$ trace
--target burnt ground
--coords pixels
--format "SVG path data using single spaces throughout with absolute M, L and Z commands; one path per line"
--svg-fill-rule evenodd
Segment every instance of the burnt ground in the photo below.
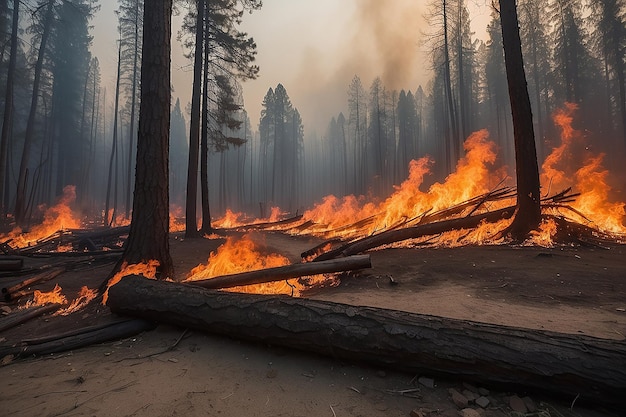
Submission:
M 476 388 L 461 380 L 435 378 L 435 388 L 417 383 L 418 377 L 430 377 L 346 363 L 306 354 L 160 325 L 156 330 L 125 339 L 43 357 L 18 360 L 0 368 L 0 410 L 2 415 L 194 416 L 207 415 L 234 416 L 410 416 L 459 416 L 462 408 L 453 402 L 449 389 L 453 388 L 469 397 Z M 306 297 L 534 329 L 540 329 L 624 341 L 626 333 L 626 246 L 615 245 L 605 249 L 597 247 L 567 247 L 547 248 L 502 246 L 426 249 L 388 249 L 371 252 L 373 269 L 343 277 L 339 286 L 310 290 Z M 482 416 L 618 416 L 620 412 L 575 404 L 534 392 L 501 392 L 495 387 L 479 387 L 489 389 L 489 406 L 467 405 Z M 0 333 L 0 345 L 113 319 L 106 308 L 95 304 L 67 317 L 43 317 Z M 183 240 L 175 236 L 171 239 L 171 250 L 179 280 L 198 263 L 203 263 L 222 240 Z M 100 286 L 113 265 L 82 265 L 80 270 L 65 273 L 57 281 L 69 299 L 83 284 L 93 288 Z M 278 252 L 297 262 L 300 253 L 320 242 L 313 238 L 291 237 L 276 233 L 255 234 L 255 239 L 269 251 Z M 516 414 L 510 403 L 512 396 L 527 397 L 538 409 Z M 27 265 L 51 264 L 59 259 L 27 259 Z M 41 290 L 51 290 L 53 282 L 41 286 Z M 2 286 L 11 285 L 8 278 L 2 278 Z

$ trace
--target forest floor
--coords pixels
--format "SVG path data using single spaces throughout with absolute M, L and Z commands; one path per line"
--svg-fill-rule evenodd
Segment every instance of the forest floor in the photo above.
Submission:
M 303 353 L 163 325 L 134 337 L 57 354 L 11 362 L 0 368 L 0 416 L 321 416 L 336 417 L 355 416 L 380 417 L 526 416 L 530 417 L 619 416 L 620 412 L 586 408 L 572 399 L 555 399 L 538 392 L 500 392 L 497 387 L 476 387 L 462 380 L 436 378 L 353 364 Z M 371 252 L 373 268 L 341 279 L 341 285 L 308 291 L 305 297 L 534 329 L 541 329 L 624 341 L 626 333 L 626 246 L 615 245 L 607 249 L 582 247 L 543 248 L 511 246 L 489 246 L 446 249 L 389 249 Z M 36 319 L 0 334 L 0 344 L 10 344 L 25 338 L 39 336 L 113 319 L 107 308 L 93 304 L 71 316 Z M 170 243 L 178 279 L 207 258 L 223 239 L 184 240 L 174 236 Z M 261 232 L 253 237 L 271 250 L 298 262 L 301 252 L 320 243 L 316 239 Z M 68 298 L 84 284 L 94 289 L 104 281 L 112 266 L 65 273 L 58 280 Z M 452 389 L 469 399 L 482 394 L 490 401 L 486 408 L 473 403 L 466 406 L 452 400 Z M 521 397 L 525 406 L 516 404 Z M 52 262 L 48 259 L 31 262 Z

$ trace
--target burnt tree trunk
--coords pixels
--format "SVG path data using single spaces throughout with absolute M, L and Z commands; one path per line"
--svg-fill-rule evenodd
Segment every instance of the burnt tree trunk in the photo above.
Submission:
M 517 190 L 517 212 L 515 218 L 508 231 L 515 240 L 524 240 L 531 230 L 538 229 L 541 219 L 539 170 L 538 166 L 531 106 L 528 92 L 523 60 L 519 30 L 519 25 L 515 0 L 499 0 L 500 6 L 500 14 L 508 85 L 514 131 Z
M 130 264 L 151 260 L 158 260 L 161 264 L 159 270 L 163 276 L 173 276 L 173 265 L 169 251 L 168 235 L 169 231 L 168 160 L 170 116 L 170 48 L 172 0 L 155 0 L 146 3 L 144 7 L 144 28 L 141 75 L 141 93 L 135 183 L 132 219 L 127 245 L 122 260 Z
M 581 399 L 609 402 L 623 402 L 626 389 L 626 370 L 623 365 L 626 354 L 626 343 L 583 336 L 517 328 L 369 307 L 360 307 L 323 301 L 288 297 L 241 294 L 213 291 L 182 284 L 144 279 L 138 276 L 127 276 L 110 289 L 108 305 L 114 313 L 130 315 L 239 338 L 328 355 L 336 358 L 397 368 L 404 371 L 448 375 L 491 385 L 520 386 L 565 395 L 572 399 L 580 394 Z

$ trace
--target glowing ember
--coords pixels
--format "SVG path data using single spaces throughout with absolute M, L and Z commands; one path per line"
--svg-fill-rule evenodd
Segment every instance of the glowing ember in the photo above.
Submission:
M 42 292 L 38 290 L 35 290 L 33 300 L 26 303 L 24 308 L 27 308 L 35 306 L 39 306 L 52 303 L 65 304 L 68 302 L 65 296 L 61 294 L 62 288 L 57 284 L 52 291 L 48 292 Z
M 62 315 L 64 316 L 80 310 L 96 297 L 98 291 L 92 290 L 85 286 L 83 286 L 80 291 L 76 299 L 73 300 L 67 308 L 62 309 L 58 311 L 55 315 Z
M 131 275 L 141 275 L 147 278 L 153 279 L 156 278 L 157 269 L 160 264 L 158 260 L 149 260 L 151 261 L 127 265 L 129 264 L 124 263 L 121 268 L 107 283 L 107 287 L 103 295 L 102 305 L 106 305 L 108 298 L 108 292 L 109 288 L 118 283 L 123 277 Z
M 554 121 L 561 130 L 561 143 L 546 159 L 542 167 L 543 173 L 541 179 L 544 186 L 550 184 L 558 189 L 563 189 L 571 187 L 580 194 L 570 206 L 585 216 L 581 221 L 591 220 L 594 226 L 603 231 L 622 234 L 626 232 L 624 220 L 626 214 L 624 203 L 610 201 L 611 189 L 607 182 L 608 172 L 602 165 L 604 155 L 591 155 L 585 144 L 583 134 L 572 127 L 574 112 L 578 109 L 575 104 L 567 103 L 564 109 L 557 111 L 554 116 Z
M 230 237 L 216 251 L 211 253 L 205 266 L 200 264 L 191 271 L 186 280 L 187 282 L 231 274 L 287 265 L 291 262 L 282 255 L 262 252 L 249 234 L 239 239 Z M 296 279 L 291 282 L 284 281 L 229 288 L 227 291 L 252 293 L 287 294 L 298 296 L 305 286 Z M 323 276 L 310 279 L 325 281 Z M 313 284 L 313 280 L 308 282 L 309 286 Z
M 81 222 L 69 206 L 76 200 L 75 186 L 69 185 L 63 189 L 63 195 L 55 206 L 46 209 L 43 206 L 38 208 L 43 212 L 44 221 L 39 225 L 32 227 L 30 231 L 23 234 L 21 229 L 17 227 L 7 235 L 0 237 L 4 241 L 8 239 L 12 239 L 11 244 L 13 247 L 20 248 L 26 247 L 36 243 L 41 239 L 49 236 L 58 231 L 71 228 L 80 228 Z

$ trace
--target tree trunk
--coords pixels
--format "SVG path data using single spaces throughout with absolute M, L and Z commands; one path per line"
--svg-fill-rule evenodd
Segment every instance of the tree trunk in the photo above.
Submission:
M 8 159 L 7 153 L 8 149 L 9 139 L 11 132 L 13 116 L 13 97 L 14 83 L 17 55 L 18 30 L 19 22 L 19 0 L 13 0 L 12 26 L 9 62 L 7 76 L 2 130 L 0 140 L 0 209 L 3 215 L 6 213 L 8 201 L 5 197 L 7 192 L 7 181 L 8 177 L 7 173 Z
M 35 124 L 35 120 L 37 113 L 39 94 L 39 89 L 45 51 L 53 18 L 53 7 L 54 1 L 49 1 L 47 8 L 44 23 L 44 27 L 40 43 L 35 69 L 30 109 L 27 123 L 25 136 L 18 177 L 15 208 L 15 217 L 17 225 L 24 226 L 26 217 L 26 180 L 27 172 L 30 156 L 31 146 L 34 136 Z
M 113 132 L 113 138 L 109 166 L 106 197 L 105 203 L 104 222 L 104 226 L 111 226 L 114 221 L 117 207 L 117 169 L 118 171 L 117 162 L 118 158 L 117 151 L 117 142 L 119 100 L 121 77 L 121 58 L 122 43 L 121 32 L 118 48 L 118 59 L 115 98 Z M 109 213 L 110 203 L 112 188 L 114 196 L 113 213 L 109 219 Z
M 623 365 L 626 349 L 624 342 L 489 324 L 369 307 L 361 307 L 329 302 L 291 297 L 225 293 L 168 282 L 148 280 L 138 276 L 128 276 L 110 288 L 108 306 L 115 312 L 254 341 L 328 355 L 335 358 L 397 368 L 406 372 L 425 372 L 470 380 L 496 387 L 518 386 L 565 395 L 571 399 L 580 394 L 580 400 L 593 400 L 611 403 L 623 403 L 626 390 L 626 370 Z
M 142 56 L 140 112 L 137 148 L 136 171 L 133 206 L 133 215 L 126 247 L 121 262 L 132 264 L 154 260 L 160 261 L 159 270 L 164 278 L 173 276 L 173 265 L 169 250 L 169 217 L 168 162 L 171 90 L 170 78 L 171 22 L 172 0 L 153 0 L 144 4 L 144 30 Z
M 537 229 L 541 221 L 540 190 L 539 173 L 531 108 L 523 62 L 518 20 L 515 0 L 499 0 L 502 31 L 508 85 L 514 130 L 517 189 L 517 212 L 514 220 L 510 227 L 509 232 L 515 240 L 524 240 L 531 230 Z
M 200 9 L 200 2 L 198 2 L 198 7 L 196 21 L 194 68 L 190 124 L 189 157 L 187 179 L 186 216 L 186 225 L 185 238 L 195 238 L 200 237 L 197 227 L 196 211 L 197 199 L 198 166 L 200 134 L 200 112 L 202 61 L 203 33 L 203 15 Z
M 138 66 L 139 44 L 139 1 L 135 1 L 134 4 L 135 9 L 134 14 L 134 22 L 133 65 L 132 70 L 133 72 L 131 84 L 131 101 L 129 129 L 129 141 L 126 191 L 125 208 L 125 216 L 127 219 L 130 217 L 131 201 L 132 171 L 132 163 L 134 151 L 135 119 L 136 104 L 137 78 Z
M 202 127 L 200 149 L 200 172 L 201 194 L 202 225 L 200 230 L 201 234 L 211 234 L 213 231 L 211 225 L 211 218 L 209 200 L 208 157 L 209 147 L 208 145 L 209 121 L 209 54 L 208 35 L 207 35 L 203 47 L 204 60 L 203 65 L 203 82 L 202 105 Z M 198 13 L 203 15 L 203 31 L 205 35 L 208 34 L 209 28 L 207 13 L 208 13 L 206 0 L 202 0 L 199 4 L 199 8 Z

